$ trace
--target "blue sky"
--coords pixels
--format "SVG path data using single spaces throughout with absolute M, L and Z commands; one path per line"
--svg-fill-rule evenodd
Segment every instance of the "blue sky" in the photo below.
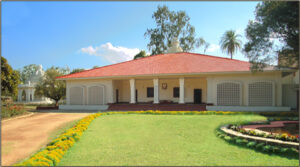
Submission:
M 140 50 L 145 50 L 149 52 L 147 48 L 148 39 L 144 37 L 145 29 L 155 27 L 155 23 L 152 16 L 158 5 L 167 5 L 172 11 L 184 10 L 191 18 L 190 22 L 195 28 L 197 37 L 202 37 L 211 44 L 206 54 L 225 57 L 229 57 L 218 48 L 220 39 L 223 33 L 228 30 L 233 29 L 243 36 L 242 41 L 246 42 L 245 34 L 244 32 L 249 20 L 253 20 L 255 8 L 258 2 L 2 2 L 2 11 L 1 15 L 2 27 L 2 55 L 7 59 L 14 69 L 18 69 L 30 64 L 42 64 L 44 69 L 52 66 L 69 67 L 70 69 L 77 68 L 90 68 L 96 65 L 101 66 L 131 59 L 134 54 Z M 242 60 L 247 60 L 240 51 L 233 57 Z M 192 52 L 202 52 L 202 49 L 197 49 Z

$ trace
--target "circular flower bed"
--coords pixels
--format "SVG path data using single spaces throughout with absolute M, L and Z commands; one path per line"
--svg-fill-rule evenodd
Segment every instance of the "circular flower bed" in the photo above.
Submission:
M 298 144 L 299 140 L 299 135 L 294 136 L 290 134 L 286 133 L 281 134 L 273 133 L 268 133 L 260 131 L 252 130 L 248 130 L 244 128 L 240 125 L 232 125 L 232 124 L 227 127 L 230 129 L 236 131 L 240 133 L 252 136 L 256 136 L 261 137 L 275 139 L 284 141 L 297 142 Z

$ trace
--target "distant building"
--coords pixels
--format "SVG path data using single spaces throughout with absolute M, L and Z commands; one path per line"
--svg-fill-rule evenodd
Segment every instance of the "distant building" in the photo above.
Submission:
M 36 96 L 35 93 L 35 86 L 38 82 L 40 80 L 44 77 L 44 73 L 45 73 L 42 68 L 42 65 L 39 65 L 39 67 L 35 74 L 31 76 L 29 80 L 24 84 L 22 84 L 18 85 L 18 102 L 29 103 L 53 103 L 53 101 L 49 98 L 41 96 Z

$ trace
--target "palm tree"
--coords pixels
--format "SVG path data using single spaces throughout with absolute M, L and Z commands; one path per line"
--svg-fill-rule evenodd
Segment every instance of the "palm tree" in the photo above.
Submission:
M 228 53 L 226 54 L 230 54 L 232 60 L 232 58 L 233 54 L 238 50 L 241 48 L 242 42 L 240 39 L 237 39 L 242 36 L 234 32 L 236 31 L 230 30 L 224 33 L 220 41 L 220 43 L 222 51 Z

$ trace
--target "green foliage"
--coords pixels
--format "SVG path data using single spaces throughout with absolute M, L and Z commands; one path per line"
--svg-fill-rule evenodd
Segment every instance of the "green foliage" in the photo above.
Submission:
M 142 49 L 139 53 L 134 56 L 134 59 L 142 58 L 147 56 L 145 51 L 143 50 Z
M 24 109 L 24 105 L 16 105 L 9 102 L 5 103 L 5 104 L 1 106 L 1 118 L 8 118 L 12 117 L 26 113 L 26 110 Z
M 236 31 L 230 30 L 224 33 L 220 41 L 221 48 L 223 52 L 225 52 L 230 55 L 231 59 L 232 59 L 233 54 L 237 52 L 241 47 L 242 42 L 239 38 L 242 36 L 234 32 Z
M 273 146 L 267 145 L 266 145 L 262 147 L 263 151 L 267 152 L 271 151 L 272 147 Z
M 247 56 L 252 64 L 252 70 L 262 70 L 266 65 L 266 63 L 269 63 L 274 60 L 280 55 L 280 57 L 286 60 L 286 63 L 299 64 L 299 2 L 272 1 L 265 1 L 258 4 L 255 11 L 256 17 L 254 21 L 250 21 L 246 29 L 246 33 L 248 41 L 244 46 L 244 50 Z M 274 39 L 281 42 L 282 47 L 276 50 L 272 48 L 274 48 Z
M 51 67 L 45 71 L 45 76 L 36 86 L 36 93 L 43 96 L 48 97 L 56 101 L 56 106 L 58 105 L 58 101 L 65 96 L 66 92 L 66 86 L 65 81 L 57 80 L 56 81 L 56 77 L 63 75 L 68 74 L 68 69 L 61 68 L 57 67 Z
M 71 74 L 79 72 L 86 70 L 82 68 L 77 68 L 73 69 L 70 73 Z
M 18 71 L 12 69 L 12 67 L 10 66 L 5 58 L 1 56 L 1 95 L 10 96 L 15 96 L 17 95 L 18 87 L 17 89 L 19 82 L 20 84 L 20 75 Z
M 22 83 L 25 84 L 35 73 L 38 69 L 39 67 L 39 65 L 33 64 L 29 64 L 31 65 L 24 66 L 20 71 L 20 78 Z
M 145 33 L 145 37 L 149 37 L 150 41 L 147 46 L 151 52 L 151 55 L 160 54 L 165 52 L 171 44 L 172 39 L 178 37 L 181 48 L 185 51 L 189 51 L 194 49 L 196 43 L 195 34 L 195 28 L 190 23 L 190 18 L 185 11 L 180 11 L 176 12 L 174 11 L 170 11 L 167 6 L 158 6 L 157 10 L 153 13 L 152 17 L 155 21 L 156 25 L 156 28 L 148 29 Z
M 257 143 L 254 141 L 252 141 L 248 143 L 247 146 L 247 147 L 252 148 L 254 148 Z
M 232 137 L 228 136 L 226 136 L 223 138 L 227 141 L 231 142 L 233 140 Z

